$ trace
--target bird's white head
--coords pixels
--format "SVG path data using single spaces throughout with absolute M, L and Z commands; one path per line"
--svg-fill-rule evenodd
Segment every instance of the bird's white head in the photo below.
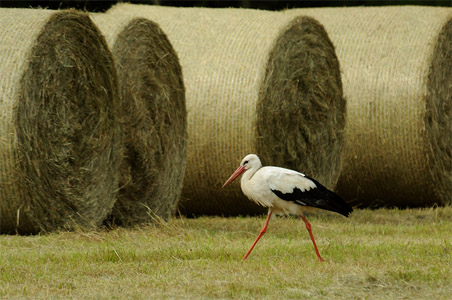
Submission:
M 223 187 L 224 187 L 233 181 L 244 172 L 248 170 L 252 170 L 256 171 L 260 168 L 262 167 L 261 161 L 260 161 L 259 157 L 255 154 L 249 154 L 243 158 L 241 162 L 239 167 L 236 170 L 224 184 Z
M 243 158 L 241 162 L 240 166 L 242 166 L 246 169 L 244 170 L 253 169 L 258 169 L 263 166 L 262 165 L 261 162 L 259 158 L 256 154 L 249 154 Z

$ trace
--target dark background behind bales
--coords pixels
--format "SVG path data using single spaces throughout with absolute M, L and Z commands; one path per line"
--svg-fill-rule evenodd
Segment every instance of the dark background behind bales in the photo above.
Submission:
M 284 0 L 267 0 L 263 1 L 249 0 L 231 0 L 227 1 L 213 0 L 182 1 L 172 0 L 146 0 L 136 1 L 132 0 L 126 1 L 111 0 L 99 1 L 83 0 L 61 1 L 55 0 L 51 1 L 29 0 L 0 0 L 0 7 L 16 7 L 29 8 L 44 7 L 52 9 L 75 8 L 95 12 L 103 12 L 118 2 L 127 2 L 139 4 L 155 4 L 167 6 L 180 6 L 189 7 L 193 6 L 212 7 L 235 7 L 252 8 L 272 10 L 279 10 L 289 8 L 316 7 L 353 6 L 370 6 L 393 5 L 417 5 L 440 6 L 445 6 L 452 7 L 452 0 L 402 0 L 398 1 L 376 0 L 338 0 L 334 1 L 330 0 L 317 1 L 309 0 L 290 1 Z

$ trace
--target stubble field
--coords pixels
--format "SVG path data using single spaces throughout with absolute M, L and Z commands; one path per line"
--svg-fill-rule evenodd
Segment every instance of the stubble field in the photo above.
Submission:
M 326 262 L 318 262 L 303 222 L 297 218 L 272 218 L 267 232 L 245 262 L 241 260 L 257 235 L 264 222 L 264 217 L 244 217 L 232 218 L 206 217 L 195 219 L 175 218 L 166 223 L 131 229 L 116 229 L 94 232 L 64 232 L 33 236 L 0 236 L 0 297 L 6 299 L 40 298 L 51 299 L 233 299 L 305 299 L 452 299 L 452 207 L 441 208 L 402 210 L 356 210 L 349 219 L 329 213 L 308 215 L 321 254 Z

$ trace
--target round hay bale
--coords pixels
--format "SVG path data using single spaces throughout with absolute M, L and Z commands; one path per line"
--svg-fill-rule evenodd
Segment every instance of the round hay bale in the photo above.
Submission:
M 157 218 L 166 220 L 175 214 L 182 188 L 182 182 L 186 164 L 186 121 L 185 92 L 179 60 L 172 46 L 158 25 L 148 19 L 125 16 L 114 16 L 106 14 L 93 14 L 92 18 L 104 34 L 113 54 L 118 74 L 124 121 L 124 139 L 126 150 L 119 193 L 109 221 L 119 225 L 128 226 L 153 221 Z
M 391 6 L 387 7 L 368 7 L 285 10 L 284 15 L 311 15 L 323 23 L 335 46 L 343 71 L 344 94 L 347 99 L 347 123 L 345 137 L 344 162 L 337 189 L 344 198 L 361 205 L 373 207 L 380 206 L 416 207 L 450 204 L 452 199 L 452 8 L 408 6 Z
M 314 19 L 307 17 L 285 17 L 275 12 L 239 9 L 178 8 L 123 4 L 119 4 L 106 13 L 113 14 L 128 14 L 149 18 L 160 25 L 178 53 L 183 70 L 186 90 L 188 117 L 188 162 L 180 208 L 181 212 L 187 215 L 213 214 L 222 215 L 255 214 L 265 211 L 243 197 L 238 181 L 226 190 L 220 187 L 247 153 L 258 153 L 265 164 L 284 166 L 296 169 L 316 177 L 330 187 L 334 187 L 340 167 L 340 157 L 344 124 L 345 101 L 343 97 L 338 62 L 332 45 L 323 27 Z
M 72 10 L 58 11 L 31 9 L 0 9 L 0 121 L 0 233 L 28 233 L 79 228 L 88 229 L 100 225 L 113 206 L 119 181 L 119 166 L 121 155 L 121 131 L 118 117 L 120 105 L 117 89 L 117 80 L 112 56 L 102 35 L 87 14 Z

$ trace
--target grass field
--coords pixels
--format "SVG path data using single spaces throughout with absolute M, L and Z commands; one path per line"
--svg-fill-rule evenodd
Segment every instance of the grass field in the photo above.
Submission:
M 246 261 L 240 261 L 257 235 L 265 218 L 204 218 L 194 219 L 176 218 L 167 223 L 133 229 L 118 229 L 96 232 L 67 232 L 36 236 L 0 236 L 0 298 L 11 299 L 26 298 L 65 299 L 69 298 L 86 299 L 211 299 L 216 298 L 251 299 L 452 299 L 452 207 L 420 210 L 356 210 L 349 219 L 327 213 L 308 215 L 321 254 L 326 261 L 321 263 L 317 259 L 303 222 L 296 218 L 272 218 L 267 234 L 263 237 Z

